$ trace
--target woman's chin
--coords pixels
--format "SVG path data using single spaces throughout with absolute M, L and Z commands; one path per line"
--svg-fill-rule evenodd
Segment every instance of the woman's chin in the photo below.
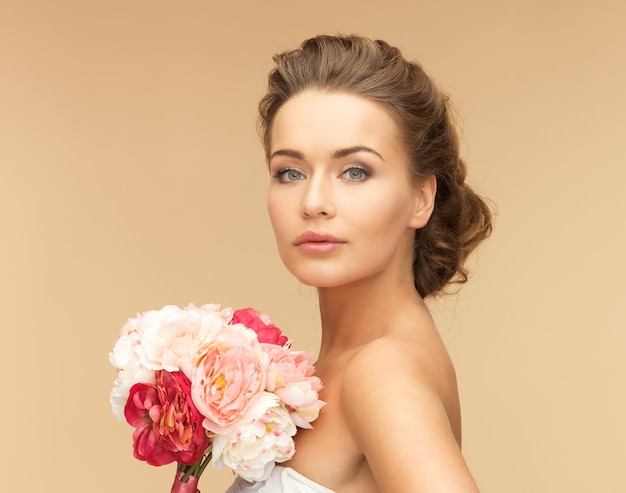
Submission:
M 359 276 L 350 276 L 346 273 L 338 272 L 336 268 L 329 272 L 319 269 L 313 272 L 307 270 L 306 272 L 300 270 L 290 270 L 291 274 L 302 284 L 309 287 L 320 289 L 336 288 L 347 285 L 359 280 Z
M 302 272 L 302 270 L 290 270 L 291 274 L 303 285 L 314 288 L 327 288 L 336 287 L 345 284 L 345 280 L 343 280 L 335 273 L 331 274 L 320 272 Z

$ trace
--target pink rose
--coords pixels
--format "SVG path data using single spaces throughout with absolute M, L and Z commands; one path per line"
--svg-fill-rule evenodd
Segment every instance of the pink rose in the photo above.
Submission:
M 273 344 L 281 346 L 288 345 L 289 340 L 286 336 L 282 335 L 281 331 L 278 327 L 271 323 L 269 316 L 263 314 L 251 308 L 235 310 L 231 323 L 235 324 L 239 323 L 256 332 L 259 342 Z
M 191 386 L 189 380 L 180 372 L 171 373 L 163 371 L 156 371 L 156 385 L 140 383 L 134 385 L 130 390 L 130 395 L 125 407 L 124 414 L 129 424 L 137 428 L 133 434 L 134 455 L 137 459 L 144 460 L 151 465 L 158 466 L 176 462 L 187 464 L 193 464 L 201 458 L 210 444 L 210 439 L 202 426 L 203 418 L 194 405 L 190 397 Z
M 232 345 L 228 344 L 214 345 L 208 351 L 198 362 L 192 377 L 191 395 L 197 408 L 205 418 L 203 425 L 206 429 L 214 433 L 221 434 L 229 433 L 233 426 L 246 418 L 246 414 L 250 406 L 265 387 L 268 355 L 261 351 L 257 341 L 254 340 L 247 344 Z M 237 325 L 230 328 L 236 330 Z M 248 332 L 246 328 L 241 330 Z
M 286 348 L 269 345 L 263 345 L 264 350 L 268 352 L 270 359 L 266 390 L 275 393 L 287 407 L 296 425 L 302 428 L 311 428 L 310 423 L 319 417 L 319 412 L 326 402 L 319 400 L 319 391 L 323 388 L 320 379 L 314 375 L 313 357 L 312 353 L 290 351 Z

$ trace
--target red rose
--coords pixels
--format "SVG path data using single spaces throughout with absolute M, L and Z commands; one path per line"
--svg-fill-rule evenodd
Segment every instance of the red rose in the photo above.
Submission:
M 203 417 L 192 402 L 189 379 L 181 372 L 156 371 L 156 385 L 141 383 L 133 385 L 124 411 L 127 422 L 137 428 L 133 434 L 134 455 L 137 459 L 144 460 L 151 465 L 158 466 L 176 462 L 187 464 L 193 464 L 201 458 L 210 444 L 210 440 L 202 426 Z
M 281 330 L 271 322 L 270 318 L 266 315 L 261 314 L 256 310 L 252 308 L 238 309 L 234 312 L 231 324 L 239 323 L 256 332 L 259 342 L 273 344 L 281 346 L 287 346 L 289 342 L 288 338 L 282 334 Z

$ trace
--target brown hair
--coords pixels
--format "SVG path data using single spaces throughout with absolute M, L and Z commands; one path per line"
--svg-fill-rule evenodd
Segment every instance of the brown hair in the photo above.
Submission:
M 259 128 L 267 156 L 269 155 L 272 126 L 277 112 L 289 98 L 307 89 L 318 89 L 355 94 L 370 100 L 382 103 L 399 124 L 410 161 L 412 177 L 418 181 L 434 175 L 437 181 L 437 190 L 434 209 L 428 224 L 415 233 L 413 267 L 415 287 L 422 297 L 439 294 L 449 282 L 463 283 L 467 281 L 466 259 L 479 243 L 490 235 L 492 229 L 490 207 L 465 183 L 466 167 L 459 155 L 457 132 L 451 121 L 448 97 L 440 91 L 418 63 L 406 60 L 398 49 L 381 40 L 373 40 L 357 36 L 335 36 L 321 35 L 302 42 L 301 48 L 273 56 L 276 66 L 269 74 L 268 91 L 259 104 Z

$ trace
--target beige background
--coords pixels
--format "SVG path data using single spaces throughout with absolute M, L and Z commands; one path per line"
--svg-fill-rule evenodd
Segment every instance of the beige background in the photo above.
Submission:
M 478 252 L 475 276 L 460 294 L 435 303 L 432 307 L 457 366 L 464 408 L 465 454 L 483 492 L 625 492 L 626 344 L 624 230 L 626 42 L 623 1 L 348 1 L 203 2 L 190 0 L 2 1 L 0 7 L 0 247 L 3 395 L 0 411 L 3 432 L 0 460 L 2 491 L 47 492 L 65 484 L 64 492 L 168 492 L 174 467 L 153 468 L 132 458 L 130 426 L 113 417 L 107 399 L 115 374 L 106 357 L 122 323 L 136 312 L 172 304 L 216 302 L 236 307 L 253 306 L 268 313 L 294 338 L 296 348 L 317 349 L 316 296 L 286 274 L 276 254 L 264 204 L 266 177 L 262 152 L 255 134 L 255 110 L 273 54 L 317 33 L 354 32 L 386 39 L 422 62 L 455 99 L 463 127 L 464 154 L 470 164 L 472 184 L 495 201 L 500 212 L 493 238 Z M 203 493 L 222 492 L 231 476 L 208 471 L 201 481 Z

